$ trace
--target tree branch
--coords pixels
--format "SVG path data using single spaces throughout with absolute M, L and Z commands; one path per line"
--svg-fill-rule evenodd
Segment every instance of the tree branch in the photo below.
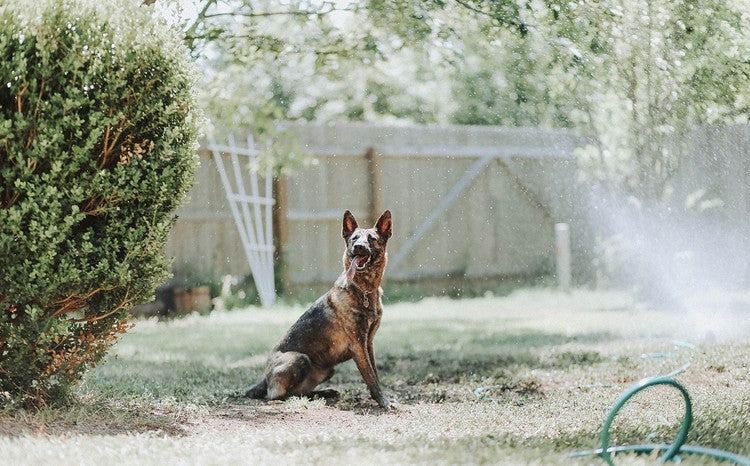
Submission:
M 196 19 L 193 23 L 185 32 L 185 39 L 188 47 L 192 52 L 194 49 L 194 45 L 195 41 L 194 37 L 198 28 L 205 20 L 207 12 L 211 6 L 216 4 L 218 0 L 208 0 L 204 6 L 199 13 Z
M 205 19 L 218 17 L 231 16 L 235 17 L 237 16 L 251 18 L 277 16 L 323 16 L 335 12 L 352 12 L 357 11 L 356 8 L 335 8 L 335 7 L 324 11 L 308 10 L 271 11 L 265 12 L 227 12 L 201 15 L 201 19 Z
M 526 34 L 529 27 L 535 27 L 535 25 L 528 24 L 520 18 L 516 17 L 508 18 L 510 17 L 502 17 L 496 14 L 481 9 L 477 7 L 465 0 L 455 0 L 456 3 L 469 10 L 476 13 L 498 21 L 504 24 L 515 26 L 522 35 Z

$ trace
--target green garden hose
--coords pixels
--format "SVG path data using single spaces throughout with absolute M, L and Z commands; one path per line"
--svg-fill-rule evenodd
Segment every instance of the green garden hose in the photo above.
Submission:
M 664 454 L 658 458 L 659 462 L 671 461 L 680 462 L 679 454 L 694 454 L 712 457 L 719 460 L 731 462 L 743 466 L 750 466 L 750 458 L 745 457 L 721 450 L 697 446 L 683 445 L 692 422 L 692 404 L 687 391 L 683 386 L 672 378 L 685 370 L 691 365 L 689 363 L 668 374 L 644 379 L 638 382 L 627 390 L 614 405 L 604 422 L 600 436 L 601 444 L 600 449 L 570 453 L 571 457 L 598 455 L 610 465 L 614 465 L 612 458 L 612 453 L 629 452 L 640 454 L 648 454 L 665 450 Z M 679 391 L 685 402 L 685 414 L 678 434 L 673 444 L 650 444 L 619 446 L 609 447 L 609 432 L 611 425 L 620 409 L 624 406 L 629 399 L 642 390 L 657 385 L 665 385 L 673 387 Z

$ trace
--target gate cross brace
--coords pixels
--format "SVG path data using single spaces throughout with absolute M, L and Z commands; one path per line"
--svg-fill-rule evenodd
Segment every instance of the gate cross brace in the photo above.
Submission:
M 397 269 L 398 264 L 402 262 L 415 247 L 418 243 L 440 218 L 455 202 L 462 193 L 469 187 L 471 183 L 490 163 L 497 156 L 493 155 L 485 155 L 478 160 L 466 171 L 449 192 L 438 204 L 423 223 L 419 226 L 411 237 L 407 239 L 405 243 L 398 251 L 394 258 L 389 264 L 393 269 Z

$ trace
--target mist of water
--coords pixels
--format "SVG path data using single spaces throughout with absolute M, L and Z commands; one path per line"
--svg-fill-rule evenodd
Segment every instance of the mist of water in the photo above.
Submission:
M 702 211 L 688 208 L 683 200 L 647 207 L 633 197 L 593 190 L 590 196 L 590 219 L 599 236 L 600 269 L 612 285 L 628 287 L 633 290 L 638 300 L 653 308 L 670 310 L 684 314 L 685 330 L 698 337 L 712 338 L 733 335 L 742 330 L 733 326 L 738 314 L 750 315 L 750 223 L 743 219 L 732 218 L 721 203 L 714 203 L 715 208 Z

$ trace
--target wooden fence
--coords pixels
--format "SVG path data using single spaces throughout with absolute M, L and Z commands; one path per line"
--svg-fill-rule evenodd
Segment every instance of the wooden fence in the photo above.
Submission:
M 343 124 L 288 124 L 284 134 L 310 155 L 309 163 L 291 176 L 275 181 L 275 243 L 285 264 L 281 269 L 285 286 L 293 289 L 330 282 L 342 271 L 341 217 L 345 209 L 351 210 L 362 225 L 371 225 L 386 207 L 393 212 L 394 235 L 389 245 L 388 280 L 469 279 L 504 276 L 535 276 L 553 271 L 554 223 L 563 221 L 578 225 L 580 216 L 574 204 L 576 168 L 572 153 L 579 141 L 569 131 L 455 126 L 389 126 L 347 123 Z M 175 257 L 176 274 L 190 269 L 219 274 L 245 275 L 249 272 L 214 162 L 205 150 L 200 150 L 201 163 L 190 202 L 178 212 L 179 217 L 167 247 L 167 254 Z

